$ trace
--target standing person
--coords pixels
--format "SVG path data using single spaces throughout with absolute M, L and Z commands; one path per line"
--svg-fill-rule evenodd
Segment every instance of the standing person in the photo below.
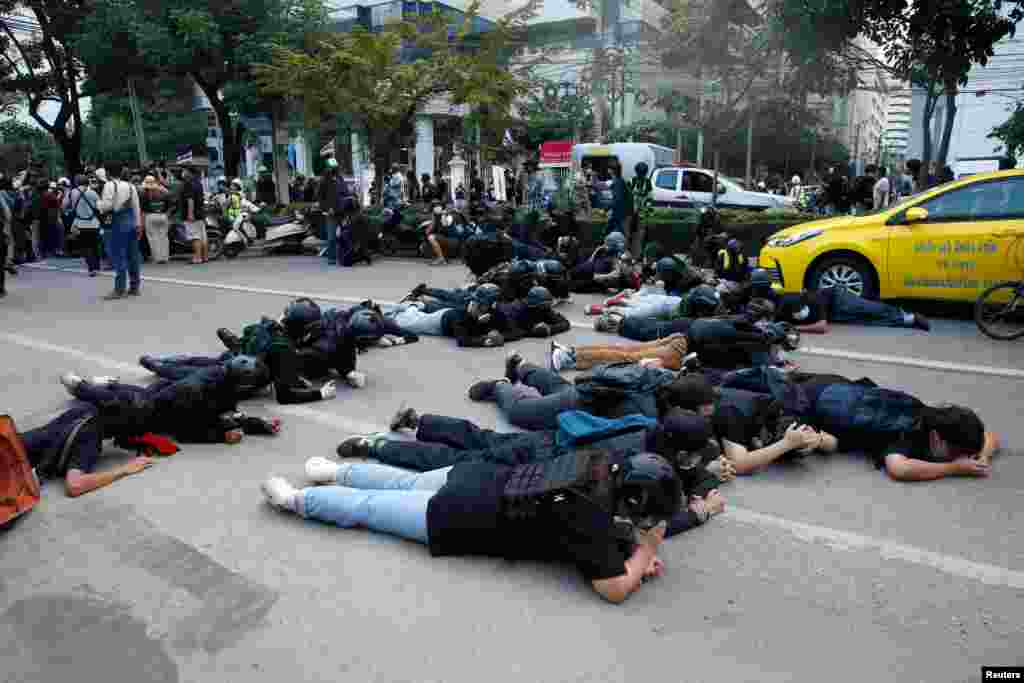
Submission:
M 35 252 L 32 239 L 31 218 L 31 184 L 25 181 L 20 189 L 14 192 L 14 200 L 10 203 L 14 221 L 12 231 L 14 241 L 11 246 L 14 255 L 13 262 L 17 264 L 26 263 L 35 261 Z
M 642 221 L 647 219 L 653 209 L 653 185 L 650 178 L 648 165 L 644 162 L 640 162 L 635 165 L 635 175 L 630 184 L 630 192 L 633 199 L 633 210 L 631 218 L 632 222 L 631 228 L 633 240 L 631 245 L 633 254 L 642 254 L 646 235 L 642 227 Z
M 611 165 L 612 181 L 612 193 L 613 197 L 611 211 L 609 218 L 607 234 L 618 232 L 625 234 L 625 224 L 627 216 L 632 213 L 632 197 L 622 175 L 622 168 L 620 163 L 616 161 Z
M 43 245 L 44 256 L 63 256 L 64 231 L 60 219 L 60 198 L 56 182 L 51 182 L 42 189 L 40 203 L 41 215 L 40 228 L 40 240 Z
M 184 222 L 188 238 L 192 242 L 193 254 L 192 264 L 196 265 L 208 262 L 208 247 L 206 229 L 206 225 L 203 214 L 205 205 L 203 188 L 198 177 L 191 166 L 184 166 L 182 170 L 182 185 L 179 200 L 180 217 Z
M 72 233 L 81 237 L 81 243 L 85 252 L 84 256 L 90 277 L 95 277 L 100 268 L 101 250 L 101 243 L 99 213 L 98 209 L 100 197 L 90 186 L 86 176 L 81 174 L 75 177 L 75 188 L 70 191 L 64 201 L 62 209 L 72 214 Z
M 328 265 L 336 265 L 338 248 L 338 224 L 337 217 L 341 208 L 339 204 L 338 184 L 345 185 L 344 180 L 339 177 L 337 160 L 332 157 L 327 159 L 323 176 L 318 186 L 318 203 L 323 216 L 324 229 L 328 245 L 326 255 Z
M 258 170 L 259 176 L 256 182 L 255 191 L 255 200 L 257 204 L 263 203 L 269 206 L 273 206 L 277 205 L 276 185 L 267 167 L 261 164 Z
M 421 189 L 416 178 L 415 172 L 410 168 L 406 174 L 406 180 L 408 199 L 410 203 L 420 200 Z
M 890 203 L 891 184 L 887 174 L 887 168 L 881 167 L 878 173 L 878 179 L 873 187 L 873 210 L 878 211 L 887 208 Z
M 402 201 L 402 177 L 397 164 L 393 164 L 391 174 L 384 177 L 384 183 L 382 200 L 382 204 L 385 208 L 398 209 Z
M 905 171 L 901 178 L 901 189 L 900 187 L 901 199 L 917 193 L 919 185 L 919 179 L 922 163 L 919 159 L 911 159 L 906 162 Z
M 425 203 L 429 203 L 434 199 L 436 191 L 429 174 L 425 173 L 421 175 L 420 188 L 420 194 L 421 200 Z
M 167 212 L 169 191 L 154 177 L 150 175 L 145 178 L 142 185 L 141 200 L 141 208 L 143 213 L 146 237 L 149 243 L 153 261 L 158 264 L 168 263 L 170 252 L 168 233 L 169 223 Z
M 877 180 L 876 175 L 876 167 L 873 165 L 868 165 L 865 169 L 864 175 L 859 176 L 855 179 L 852 200 L 853 210 L 856 215 L 862 215 L 869 212 L 873 209 L 874 201 L 874 188 Z
M 115 300 L 123 298 L 126 294 L 126 284 L 128 284 L 127 294 L 133 296 L 140 295 L 141 275 L 139 242 L 143 233 L 142 215 L 137 191 L 131 184 L 123 180 L 111 179 L 104 184 L 98 209 L 111 215 L 109 227 L 111 258 L 116 273 L 113 291 L 104 297 L 107 300 Z M 121 169 L 120 162 L 110 164 L 109 172 L 115 179 Z
M 303 196 L 302 198 L 305 203 L 312 203 L 316 201 L 317 197 L 317 191 L 318 183 L 317 178 L 314 176 L 308 179 L 305 184 L 303 190 Z

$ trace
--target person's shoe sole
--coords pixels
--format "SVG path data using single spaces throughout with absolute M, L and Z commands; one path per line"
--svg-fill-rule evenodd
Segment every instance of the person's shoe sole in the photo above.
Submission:
M 495 400 L 495 389 L 498 384 L 508 380 L 503 379 L 499 380 L 485 380 L 474 383 L 469 389 L 468 396 L 472 401 L 479 402 L 491 401 Z
M 518 371 L 519 367 L 523 361 L 522 357 L 518 352 L 513 350 L 506 356 L 505 373 L 505 377 L 510 382 L 514 384 L 519 382 Z
M 408 408 L 403 405 L 394 415 L 389 425 L 390 431 L 397 431 L 404 428 L 411 429 L 417 428 L 418 424 L 418 415 L 414 409 Z
M 290 510 L 289 500 L 295 489 L 288 481 L 280 477 L 273 477 L 264 481 L 261 485 L 261 489 L 268 503 L 275 508 L 282 510 Z
M 358 458 L 365 459 L 369 457 L 370 453 L 370 445 L 366 436 L 362 435 L 358 435 L 347 438 L 340 443 L 336 450 L 337 455 L 341 458 Z
M 336 483 L 339 464 L 331 461 L 323 457 L 317 456 L 307 460 L 304 466 L 305 475 L 308 482 L 319 484 L 323 484 Z

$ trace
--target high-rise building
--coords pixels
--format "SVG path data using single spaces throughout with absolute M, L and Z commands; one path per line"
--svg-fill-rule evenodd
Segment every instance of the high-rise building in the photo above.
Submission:
M 901 167 L 907 158 L 910 131 L 912 99 L 909 84 L 891 80 L 889 84 L 888 103 L 885 128 L 882 141 L 882 162 L 888 166 Z

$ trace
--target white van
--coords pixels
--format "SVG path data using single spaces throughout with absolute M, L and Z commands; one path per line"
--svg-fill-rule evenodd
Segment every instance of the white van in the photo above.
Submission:
M 643 162 L 647 164 L 649 171 L 662 166 L 669 166 L 674 163 L 675 153 L 673 149 L 649 143 L 618 143 L 606 144 L 585 143 L 574 145 L 572 151 L 572 161 L 574 169 L 580 168 L 584 162 L 600 175 L 604 174 L 613 159 L 617 159 L 622 167 L 623 177 L 627 182 L 634 177 L 636 163 Z

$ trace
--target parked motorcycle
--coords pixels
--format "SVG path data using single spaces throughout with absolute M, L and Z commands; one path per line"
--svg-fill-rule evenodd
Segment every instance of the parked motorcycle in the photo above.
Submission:
M 245 249 L 261 249 L 265 253 L 285 250 L 300 253 L 307 248 L 314 249 L 319 248 L 321 240 L 311 221 L 307 220 L 300 211 L 294 215 L 275 218 L 266 217 L 263 213 L 252 215 L 243 211 L 235 221 L 224 240 L 224 254 L 229 259 L 237 257 Z

